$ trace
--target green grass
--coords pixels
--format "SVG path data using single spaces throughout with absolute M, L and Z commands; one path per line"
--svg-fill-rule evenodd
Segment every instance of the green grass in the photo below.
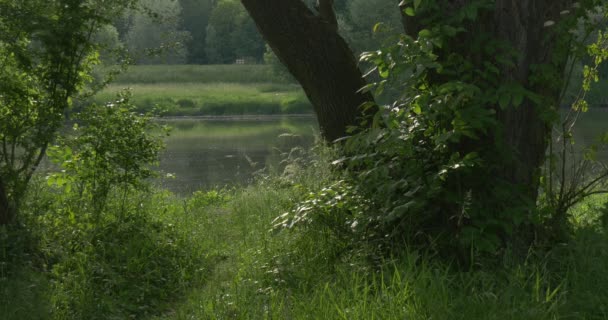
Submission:
M 274 76 L 270 67 L 266 65 L 135 65 L 129 67 L 128 71 L 120 75 L 115 79 L 115 83 L 122 84 L 144 83 L 148 84 L 159 83 L 242 83 L 240 84 L 253 83 L 284 82 L 284 80 L 276 79 Z
M 109 86 L 93 97 L 92 101 L 101 104 L 111 101 L 116 98 L 117 93 L 127 88 L 133 92 L 133 100 L 141 113 L 156 110 L 163 110 L 162 116 L 194 116 L 295 114 L 312 113 L 312 107 L 301 88 L 296 83 L 288 83 L 275 77 L 267 65 L 143 65 L 141 66 L 130 66 L 127 71 L 117 76 Z
M 531 256 L 525 263 L 518 263 L 505 260 L 503 267 L 466 271 L 458 271 L 423 254 L 412 252 L 391 261 L 385 261 L 379 269 L 356 259 L 334 262 L 319 260 L 328 249 L 323 242 L 312 239 L 298 239 L 297 232 L 282 234 L 269 232 L 269 227 L 276 214 L 288 209 L 299 195 L 292 188 L 280 189 L 271 186 L 258 185 L 239 192 L 228 205 L 230 214 L 223 216 L 209 232 L 223 235 L 222 244 L 227 255 L 225 262 L 217 267 L 207 285 L 194 290 L 170 312 L 156 319 L 426 319 L 606 319 L 608 315 L 608 275 L 605 271 L 608 266 L 608 237 L 601 233 L 580 229 L 573 246 L 556 250 L 545 257 Z M 293 246 L 299 246 L 300 257 L 293 257 Z
M 289 174 L 277 174 L 260 178 L 253 186 L 229 190 L 198 191 L 186 197 L 179 197 L 163 190 L 128 198 L 131 212 L 139 213 L 139 218 L 121 221 L 118 214 L 110 214 L 97 232 L 91 232 L 84 216 L 86 210 L 77 206 L 58 206 L 55 195 L 39 188 L 29 206 L 30 218 L 26 224 L 32 233 L 17 245 L 3 244 L 0 248 L 0 310 L 5 319 L 154 319 L 158 320 L 197 319 L 511 319 L 608 319 L 608 236 L 600 214 L 608 198 L 598 196 L 578 206 L 573 214 L 577 222 L 573 240 L 548 252 L 531 252 L 525 261 L 512 260 L 505 256 L 500 266 L 481 264 L 470 270 L 459 270 L 422 252 L 406 252 L 401 256 L 373 263 L 356 255 L 343 255 L 335 260 L 335 247 L 325 234 L 295 230 L 272 231 L 272 222 L 278 215 L 289 210 L 312 190 L 320 190 L 331 175 L 325 157 L 311 157 L 303 167 L 301 160 L 289 162 Z M 119 196 L 110 211 L 118 212 Z
M 218 140 L 237 140 L 244 141 L 248 144 L 258 144 L 267 146 L 269 141 L 283 133 L 288 132 L 294 135 L 309 136 L 317 132 L 316 125 L 313 119 L 306 117 L 300 118 L 282 118 L 278 123 L 274 121 L 268 122 L 255 119 L 243 120 L 237 122 L 231 121 L 226 122 L 222 121 L 197 121 L 197 119 L 172 119 L 166 122 L 175 130 L 172 130 L 170 136 L 166 138 L 172 144 L 176 142 L 172 140 L 191 139 L 196 139 L 205 141 L 211 143 Z
M 312 109 L 306 97 L 298 86 L 267 83 L 248 84 L 232 83 L 163 83 L 145 84 L 138 83 L 134 84 L 113 84 L 95 96 L 94 101 L 101 103 L 115 99 L 116 93 L 129 87 L 133 94 L 133 101 L 140 111 L 150 111 L 156 108 L 160 108 L 165 116 L 207 116 L 211 115 L 292 114 L 310 113 Z
M 271 231 L 272 222 L 277 215 L 292 208 L 295 201 L 304 197 L 307 190 L 318 190 L 323 184 L 323 177 L 329 176 L 327 167 L 318 164 L 313 170 L 300 170 L 293 180 L 279 178 L 259 181 L 256 185 L 237 191 L 227 205 L 227 214 L 222 216 L 208 232 L 221 241 L 227 260 L 217 266 L 207 285 L 192 290 L 170 313 L 158 316 L 156 320 L 191 319 L 478 319 L 608 319 L 608 236 L 598 222 L 598 214 L 607 197 L 596 197 L 578 207 L 572 216 L 588 216 L 585 223 L 580 222 L 571 244 L 546 252 L 532 252 L 524 262 L 504 257 L 501 266 L 480 266 L 468 271 L 460 271 L 423 253 L 411 252 L 375 266 L 352 255 L 336 260 L 331 259 L 334 247 L 323 236 L 294 230 L 281 232 Z
M 25 208 L 21 213 L 23 223 L 28 227 L 15 230 L 0 230 L 0 285 L 0 309 L 3 319 L 142 319 L 165 310 L 190 287 L 202 285 L 218 257 L 205 239 L 198 236 L 206 229 L 204 224 L 209 215 L 196 216 L 176 229 L 175 223 L 184 213 L 182 203 L 171 195 L 161 191 L 153 193 L 143 192 L 130 193 L 127 203 L 121 194 L 113 194 L 100 218 L 92 215 L 90 205 L 86 200 L 68 196 L 37 182 Z M 188 226 L 196 226 L 199 231 L 194 233 Z M 25 237 L 28 241 L 14 241 Z

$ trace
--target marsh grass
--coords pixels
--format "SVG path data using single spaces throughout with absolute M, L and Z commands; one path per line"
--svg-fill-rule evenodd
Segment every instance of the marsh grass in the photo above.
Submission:
M 101 104 L 114 100 L 117 93 L 129 87 L 133 93 L 133 100 L 141 112 L 160 111 L 163 116 L 206 116 L 229 115 L 263 115 L 312 113 L 312 107 L 301 88 L 296 84 L 275 78 L 267 65 L 143 65 L 141 66 L 130 66 L 128 70 L 116 77 L 111 84 L 92 98 L 81 103 L 95 102 Z M 104 68 L 97 73 L 104 74 Z M 76 111 L 80 108 L 77 104 Z
M 236 121 L 229 118 L 227 122 L 219 120 L 213 121 L 202 121 L 187 119 L 180 119 L 176 120 L 172 119 L 169 123 L 174 130 L 171 131 L 171 136 L 167 139 L 207 139 L 211 140 L 232 139 L 237 139 L 244 140 L 249 144 L 262 144 L 267 145 L 269 141 L 283 133 L 289 133 L 293 135 L 305 135 L 309 136 L 318 132 L 317 127 L 311 117 L 302 117 L 300 118 L 281 118 L 280 122 L 259 120 L 255 119 L 251 120 L 242 120 Z M 251 138 L 252 141 L 246 141 Z
M 115 79 L 114 83 L 121 84 L 146 83 L 148 84 L 157 83 L 239 83 L 243 84 L 248 83 L 266 83 L 271 82 L 284 84 L 285 80 L 276 78 L 268 65 L 235 65 L 139 65 L 129 66 L 128 70 L 120 75 Z
M 288 84 L 256 83 L 251 84 L 235 83 L 146 83 L 112 84 L 94 97 L 94 102 L 101 103 L 114 100 L 116 93 L 128 88 L 134 93 L 132 100 L 140 112 L 151 111 L 158 108 L 164 116 L 198 116 L 221 115 L 250 115 L 295 114 L 311 113 L 313 109 L 299 86 Z

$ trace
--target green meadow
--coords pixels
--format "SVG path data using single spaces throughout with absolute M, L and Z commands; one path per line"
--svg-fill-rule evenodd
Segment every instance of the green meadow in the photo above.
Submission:
M 132 100 L 140 112 L 155 111 L 159 112 L 164 116 L 197 116 L 302 114 L 312 113 L 312 108 L 301 88 L 296 84 L 283 82 L 273 77 L 267 65 L 223 65 L 201 66 L 188 65 L 176 66 L 150 65 L 152 66 L 132 66 L 124 73 L 118 76 L 114 82 L 93 97 L 93 101 L 100 104 L 115 99 L 117 93 L 126 89 L 132 92 Z
M 273 74 L 268 65 L 257 64 L 243 65 L 229 64 L 231 65 L 137 65 L 129 66 L 128 71 L 117 76 L 113 83 L 121 84 L 138 83 L 187 83 L 191 82 L 200 83 L 252 83 L 281 82 Z

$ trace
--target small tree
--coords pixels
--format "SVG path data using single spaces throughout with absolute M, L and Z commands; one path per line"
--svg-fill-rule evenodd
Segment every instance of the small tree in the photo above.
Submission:
M 91 67 L 99 61 L 93 37 L 97 29 L 109 22 L 108 17 L 116 16 L 124 7 L 131 5 L 131 1 L 88 1 L 84 0 L 24 1 L 10 1 L 0 1 L 0 224 L 7 224 L 14 221 L 19 204 L 36 169 L 42 160 L 50 143 L 54 140 L 57 131 L 63 124 L 64 114 L 81 88 L 90 78 Z
M 70 136 L 60 139 L 58 144 L 48 149 L 50 159 L 62 168 L 61 172 L 53 173 L 48 180 L 51 184 L 63 187 L 67 194 L 74 192 L 77 196 L 76 201 L 83 201 L 82 206 L 91 205 L 93 213 L 97 216 L 103 211 L 111 191 L 116 190 L 122 195 L 123 204 L 131 190 L 138 190 L 146 187 L 145 180 L 154 175 L 151 165 L 157 162 L 159 151 L 164 147 L 161 138 L 166 132 L 166 128 L 153 123 L 151 115 L 140 115 L 135 112 L 135 106 L 129 102 L 130 93 L 126 92 L 119 95 L 117 100 L 102 106 L 91 105 L 74 117 L 77 121 Z
M 207 28 L 206 49 L 207 56 L 210 63 L 233 63 L 236 57 L 231 39 L 231 35 L 236 31 L 238 17 L 241 6 L 237 1 L 231 0 L 222 0 L 217 3 L 211 14 Z

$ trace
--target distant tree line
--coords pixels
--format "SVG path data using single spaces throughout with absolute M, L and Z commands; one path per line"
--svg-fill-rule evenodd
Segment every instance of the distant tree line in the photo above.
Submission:
M 141 0 L 133 8 L 114 20 L 112 24 L 99 30 L 98 39 L 104 44 L 106 52 L 120 50 L 128 52 L 136 64 L 230 64 L 241 58 L 246 63 L 271 62 L 279 63 L 267 51 L 264 41 L 258 32 L 254 23 L 238 0 Z M 336 0 L 334 4 L 340 32 L 356 53 L 377 48 L 389 37 L 390 32 L 373 32 L 374 26 L 381 21 L 383 26 L 378 30 L 393 30 L 400 27 L 400 17 L 393 2 L 382 0 Z M 311 10 L 315 10 L 315 0 L 305 0 Z

